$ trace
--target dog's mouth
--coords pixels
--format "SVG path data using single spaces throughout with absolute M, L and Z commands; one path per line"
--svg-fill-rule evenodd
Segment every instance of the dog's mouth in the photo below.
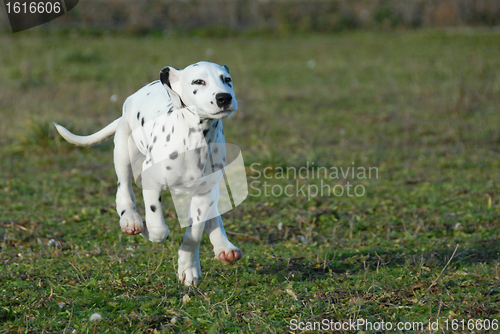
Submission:
M 234 110 L 232 109 L 224 109 L 216 113 L 214 114 L 216 115 L 223 115 L 228 114 L 234 112 Z

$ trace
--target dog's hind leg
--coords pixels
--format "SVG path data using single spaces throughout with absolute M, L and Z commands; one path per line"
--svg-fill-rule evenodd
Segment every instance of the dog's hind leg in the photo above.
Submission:
M 131 160 L 129 146 L 129 138 L 131 131 L 126 119 L 123 116 L 119 121 L 117 130 L 114 139 L 115 148 L 114 149 L 114 160 L 115 168 L 118 180 L 118 186 L 116 198 L 117 212 L 120 216 L 120 224 L 122 231 L 128 234 L 133 235 L 141 233 L 144 225 L 141 216 L 136 212 L 135 203 L 135 196 L 132 187 L 132 173 Z
M 197 195 L 193 196 L 191 202 L 189 210 L 188 226 L 186 228 L 179 251 L 178 268 L 178 276 L 179 280 L 188 286 L 191 285 L 197 285 L 199 280 L 201 277 L 201 269 L 199 255 L 199 247 L 205 227 L 205 222 L 206 218 L 213 209 L 216 203 L 211 200 L 218 195 L 218 188 L 216 187 L 211 190 L 210 192 L 203 195 Z
M 199 256 L 199 248 L 205 226 L 205 222 L 186 227 L 186 231 L 182 238 L 182 242 L 179 250 L 178 269 L 178 279 L 187 286 L 193 285 L 197 286 L 202 274 Z

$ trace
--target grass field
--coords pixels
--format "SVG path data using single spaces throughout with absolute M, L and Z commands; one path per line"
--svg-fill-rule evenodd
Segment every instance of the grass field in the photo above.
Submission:
M 307 322 L 365 320 L 374 323 L 422 322 L 426 330 L 391 331 L 415 333 L 480 333 L 479 324 L 495 326 L 500 319 L 500 111 L 500 34 L 484 30 L 422 31 L 386 33 L 356 32 L 334 35 L 216 39 L 141 37 L 123 35 L 83 36 L 74 33 L 65 35 L 31 32 L 0 35 L 0 239 L 0 333 L 219 333 L 282 333 L 292 329 L 290 320 Z M 177 253 L 182 234 L 167 192 L 163 200 L 166 219 L 172 232 L 169 242 L 160 245 L 121 233 L 114 203 L 116 183 L 112 159 L 112 140 L 92 148 L 75 148 L 56 136 L 50 122 L 57 121 L 82 134 L 94 132 L 118 117 L 125 98 L 155 78 L 165 64 L 180 68 L 202 59 L 229 65 L 242 110 L 224 123 L 227 141 L 241 147 L 251 185 L 249 198 L 240 206 L 223 216 L 230 239 L 244 251 L 244 258 L 230 267 L 214 259 L 209 240 L 204 238 L 200 247 L 203 277 L 198 288 L 185 288 L 175 280 Z M 315 172 L 319 168 L 376 168 L 379 177 L 348 176 L 315 178 L 281 177 L 281 168 Z M 317 185 L 346 190 L 348 183 L 364 190 L 363 196 L 310 196 Z M 286 186 L 295 191 L 291 197 L 278 192 Z M 92 313 L 102 314 L 100 323 L 89 321 Z M 143 206 L 140 191 L 136 189 L 140 211 Z M 373 332 L 362 327 L 357 333 Z

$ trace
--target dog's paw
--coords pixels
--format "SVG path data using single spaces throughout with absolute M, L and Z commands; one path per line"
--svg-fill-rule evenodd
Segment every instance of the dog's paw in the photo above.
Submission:
M 242 251 L 237 248 L 233 248 L 235 249 L 229 249 L 221 251 L 218 255 L 219 260 L 224 263 L 227 264 L 231 264 L 241 259 L 243 255 Z
M 143 220 L 137 212 L 133 211 L 134 212 L 126 212 L 121 216 L 120 221 L 121 230 L 125 233 L 132 235 L 134 235 L 142 233 L 144 226 Z
M 164 224 L 158 225 L 160 226 L 148 227 L 147 221 L 146 223 L 145 221 L 143 230 L 141 234 L 143 237 L 151 241 L 151 242 L 160 243 L 166 242 L 169 238 L 170 231 L 168 227 Z
M 179 281 L 184 283 L 187 286 L 197 286 L 202 274 L 201 269 L 198 252 L 193 253 L 180 250 L 179 252 L 178 271 L 178 277 Z
M 222 262 L 226 264 L 231 264 L 241 259 L 243 255 L 242 251 L 239 249 L 226 238 L 225 238 L 213 244 L 213 250 L 216 258 L 217 258 Z

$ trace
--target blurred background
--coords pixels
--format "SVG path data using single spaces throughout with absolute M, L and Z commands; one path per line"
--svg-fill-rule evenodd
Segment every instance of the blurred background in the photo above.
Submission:
M 109 29 L 139 33 L 185 31 L 197 32 L 202 35 L 219 36 L 229 36 L 241 33 L 249 34 L 266 32 L 279 33 L 314 32 L 335 32 L 351 29 L 383 29 L 435 27 L 482 26 L 497 26 L 500 19 L 500 2 L 493 0 L 359 0 L 355 1 L 337 0 L 262 0 L 256 1 L 234 0 L 212 0 L 204 1 L 182 0 L 168 0 L 141 2 L 129 0 L 85 0 L 75 9 L 56 22 L 51 23 L 52 28 Z
M 319 0 L 248 1 L 236 0 L 187 1 L 165 1 L 89 0 L 79 4 L 65 15 L 44 25 L 16 34 L 10 34 L 5 11 L 0 11 L 2 26 L 2 111 L 9 117 L 22 117 L 22 122 L 3 122 L 0 126 L 3 140 L 13 139 L 25 130 L 16 128 L 16 124 L 39 118 L 34 126 L 50 124 L 51 120 L 70 121 L 79 131 L 98 128 L 117 115 L 124 99 L 143 85 L 157 78 L 157 72 L 166 65 L 182 68 L 201 59 L 229 65 L 236 80 L 241 112 L 234 117 L 235 122 L 244 122 L 249 132 L 243 141 L 266 146 L 267 141 L 261 138 L 283 138 L 281 145 L 288 143 L 287 162 L 316 158 L 333 143 L 352 144 L 388 133 L 383 129 L 373 134 L 374 126 L 360 129 L 358 123 L 371 119 L 377 127 L 398 126 L 402 132 L 397 141 L 407 138 L 417 141 L 422 137 L 413 132 L 420 127 L 439 127 L 444 118 L 447 129 L 438 130 L 463 142 L 462 136 L 484 136 L 498 141 L 498 131 L 488 117 L 497 99 L 498 79 L 495 69 L 500 15 L 500 2 L 492 0 L 397 0 L 363 1 Z M 479 118 L 466 119 L 478 114 L 486 124 L 472 134 L 464 134 L 463 127 L 472 122 L 480 122 Z M 286 165 L 278 151 L 271 147 L 262 150 L 267 158 Z
M 24 273 L 34 276 L 65 270 L 65 275 L 43 278 L 53 284 L 55 301 L 75 305 L 74 326 L 89 331 L 81 305 L 99 305 L 120 330 L 164 325 L 168 322 L 156 305 L 166 305 L 188 320 L 172 327 L 181 332 L 197 326 L 205 331 L 218 321 L 233 328 L 257 328 L 266 333 L 286 330 L 285 320 L 294 316 L 345 319 L 386 314 L 386 320 L 424 319 L 462 315 L 475 319 L 498 317 L 500 228 L 500 0 L 379 0 L 361 1 L 319 0 L 232 0 L 166 1 L 84 0 L 65 16 L 35 28 L 14 34 L 10 32 L 3 8 L 0 12 L 0 238 L 8 285 L 0 319 L 15 319 L 2 326 L 20 331 L 25 324 L 13 313 L 30 315 L 34 298 L 48 308 L 32 322 L 61 333 L 60 319 L 69 318 L 55 302 L 43 304 L 52 293 L 47 286 L 32 288 Z M 115 206 L 116 179 L 112 158 L 112 139 L 92 148 L 77 148 L 61 140 L 51 123 L 56 121 L 78 134 L 92 134 L 120 116 L 124 99 L 155 79 L 165 65 L 181 68 L 203 59 L 229 66 L 240 110 L 224 122 L 226 140 L 241 147 L 249 182 L 258 181 L 243 204 L 223 216 L 227 232 L 246 255 L 240 263 L 228 269 L 212 261 L 210 241 L 204 239 L 201 250 L 205 286 L 216 286 L 212 301 L 199 297 L 184 308 L 174 274 L 160 265 L 174 262 L 182 233 L 166 191 L 163 203 L 167 223 L 173 231 L 169 243 L 159 246 L 120 233 Z M 260 169 L 316 167 L 377 167 L 379 178 L 299 179 L 288 177 L 258 178 Z M 263 185 L 282 187 L 321 185 L 321 180 L 331 186 L 362 185 L 367 192 L 360 197 L 273 193 L 265 195 Z M 152 297 L 135 278 L 148 271 L 139 265 L 157 269 L 148 277 L 170 300 Z M 238 300 L 230 313 L 216 308 L 235 290 Z M 125 292 L 133 296 L 127 302 L 107 303 Z M 143 214 L 140 190 L 136 190 L 139 211 Z M 118 284 L 114 273 L 131 278 Z M 49 248 L 50 239 L 58 242 L 62 249 Z M 125 318 L 119 304 L 129 313 L 141 316 Z M 234 286 L 234 272 L 239 270 L 238 287 Z M 79 264 L 77 277 L 69 261 Z M 87 281 L 78 277 L 98 277 L 99 281 Z M 137 261 L 136 254 L 150 262 Z

